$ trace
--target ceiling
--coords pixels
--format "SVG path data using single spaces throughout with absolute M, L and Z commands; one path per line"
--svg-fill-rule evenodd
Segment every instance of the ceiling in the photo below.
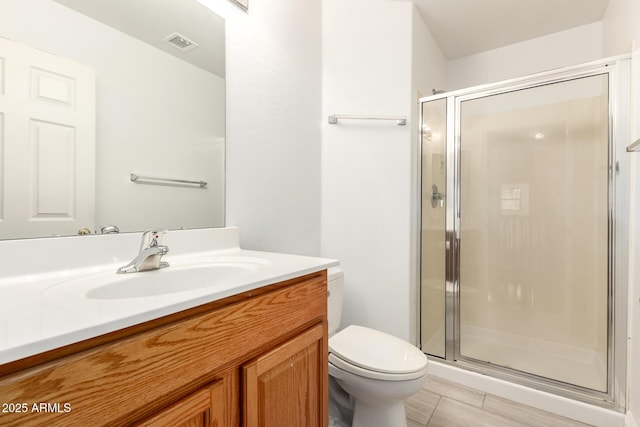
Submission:
M 452 59 L 504 46 L 602 20 L 607 5 L 610 0 L 411 0 L 417 7 L 446 58 Z M 174 0 L 55 0 L 145 41 L 219 75 L 224 76 L 224 23 L 222 19 L 196 1 Z M 178 32 L 199 43 L 199 47 L 188 52 L 181 52 L 161 41 L 172 32 Z M 211 62 L 213 58 L 221 58 L 217 63 Z M 212 20 L 217 22 L 211 26 Z
M 225 77 L 225 35 L 224 20 L 212 11 L 193 0 L 109 0 L 54 0 L 64 5 L 112 27 L 192 64 L 222 77 Z M 176 32 L 199 45 L 195 48 L 187 51 L 179 50 L 164 41 L 166 37 Z
M 504 46 L 602 20 L 607 5 L 610 0 L 411 0 L 417 7 L 436 41 L 447 59 L 452 59 Z

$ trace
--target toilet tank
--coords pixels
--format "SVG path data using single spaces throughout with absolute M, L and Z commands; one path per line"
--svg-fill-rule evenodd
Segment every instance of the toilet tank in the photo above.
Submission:
M 330 336 L 338 330 L 340 324 L 342 311 L 344 290 L 344 283 L 343 270 L 339 267 L 332 267 L 327 270 L 328 288 L 328 332 Z

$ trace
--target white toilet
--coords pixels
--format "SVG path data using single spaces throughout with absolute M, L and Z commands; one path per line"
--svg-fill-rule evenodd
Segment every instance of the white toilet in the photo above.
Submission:
M 396 337 L 368 328 L 352 325 L 336 333 L 340 323 L 344 288 L 343 271 L 339 268 L 329 268 L 328 273 L 329 372 L 330 378 L 330 425 L 337 426 L 370 427 L 406 427 L 406 419 L 403 401 L 420 390 L 425 380 L 427 369 L 427 357 L 418 348 Z

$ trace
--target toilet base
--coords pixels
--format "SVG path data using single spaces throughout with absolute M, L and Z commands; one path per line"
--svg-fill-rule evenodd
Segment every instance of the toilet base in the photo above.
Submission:
M 387 427 L 391 426 L 398 427 L 406 427 L 406 416 L 403 402 L 396 402 L 385 404 L 378 402 L 374 404 L 369 404 L 358 398 L 355 403 L 353 421 L 352 427 Z
M 425 375 L 411 380 L 393 381 L 386 381 L 367 378 L 354 375 L 337 367 L 329 362 L 330 385 L 330 400 L 353 409 L 352 427 L 407 427 L 404 400 L 419 391 L 424 383 Z
M 353 403 L 351 397 L 344 391 L 333 377 L 329 376 L 329 427 L 351 427 L 353 418 Z

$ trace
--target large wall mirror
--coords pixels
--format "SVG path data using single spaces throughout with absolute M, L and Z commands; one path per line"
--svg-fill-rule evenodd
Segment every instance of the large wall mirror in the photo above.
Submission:
M 224 20 L 194 0 L 0 0 L 0 239 L 9 239 L 101 233 L 104 226 L 114 225 L 122 232 L 139 231 L 151 228 L 180 229 L 224 226 L 225 134 L 225 41 Z

